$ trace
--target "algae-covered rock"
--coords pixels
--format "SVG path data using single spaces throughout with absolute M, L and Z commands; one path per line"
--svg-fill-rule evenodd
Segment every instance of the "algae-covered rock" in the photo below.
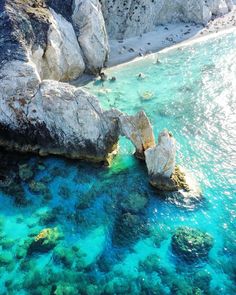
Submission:
M 199 259 L 202 259 L 207 258 L 209 252 L 213 245 L 213 238 L 207 233 L 201 231 L 197 229 L 186 227 L 183 226 L 178 228 L 175 233 L 172 237 L 171 243 L 173 252 L 185 260 L 189 262 L 193 262 Z
M 158 190 L 163 191 L 173 191 L 184 190 L 188 193 L 190 191 L 190 187 L 188 183 L 187 184 L 186 173 L 180 167 L 176 165 L 173 172 L 170 177 L 165 176 L 160 173 L 152 174 L 150 177 L 150 181 L 151 185 L 157 188 Z
M 53 228 L 46 228 L 41 231 L 37 236 L 35 236 L 28 249 L 28 254 L 32 254 L 34 252 L 46 252 L 52 249 L 57 245 L 58 241 L 62 236 L 60 232 L 57 227 Z
M 210 294 L 210 283 L 212 279 L 211 274 L 206 270 L 199 270 L 194 274 L 193 281 L 194 286 L 202 290 L 203 294 Z
M 18 259 L 20 259 L 24 258 L 27 254 L 27 249 L 26 249 L 23 247 L 19 247 L 21 246 L 17 247 L 15 257 Z
M 59 190 L 59 194 L 63 199 L 67 199 L 70 198 L 71 194 L 71 190 L 66 186 L 62 185 L 63 186 L 60 186 Z
M 25 196 L 24 189 L 20 181 L 14 179 L 9 186 L 4 188 L 4 191 L 5 193 L 13 198 L 16 205 L 19 206 L 26 206 L 28 203 L 28 201 Z
M 60 283 L 55 286 L 55 290 L 53 294 L 58 295 L 73 295 L 78 294 L 76 287 L 67 283 Z
M 66 248 L 61 246 L 57 246 L 59 247 L 56 247 L 53 253 L 53 257 L 54 261 L 58 263 L 62 263 L 65 267 L 71 268 L 76 257 L 76 252 L 71 249 Z
M 40 213 L 38 213 L 39 217 L 39 224 L 42 225 L 47 225 L 55 222 L 57 217 L 55 211 L 53 210 L 47 210 L 47 211 Z
M 168 201 L 180 207 L 189 209 L 193 209 L 203 198 L 201 190 L 198 184 L 192 175 L 182 167 L 176 165 L 173 173 L 171 177 L 167 177 L 160 175 L 152 175 L 149 180 L 152 186 L 156 188 L 159 192 L 161 196 L 163 196 Z
M 137 213 L 141 211 L 146 207 L 148 200 L 146 196 L 137 192 L 133 192 L 126 196 L 128 197 L 124 196 L 120 204 L 121 207 L 124 212 L 130 212 Z
M 117 245 L 124 246 L 131 244 L 137 240 L 141 235 L 146 233 L 147 231 L 146 224 L 144 220 L 139 216 L 135 214 L 128 213 L 124 213 L 119 216 L 115 223 L 113 234 L 113 243 Z
M 3 250 L 9 249 L 12 248 L 12 247 L 15 243 L 16 242 L 12 239 L 10 239 L 6 237 L 2 237 L 1 239 L 0 237 L 0 248 L 1 246 Z
M 31 166 L 27 164 L 21 164 L 23 165 L 19 165 L 19 177 L 22 179 L 20 180 L 26 181 L 32 178 L 34 174 Z
M 176 165 L 173 174 L 172 173 L 171 178 L 173 181 L 178 190 L 180 189 L 184 189 L 186 191 L 190 191 L 190 187 L 188 183 L 187 184 L 186 173 L 180 167 Z
M 139 269 L 148 273 L 157 272 L 160 270 L 160 257 L 156 254 L 152 254 L 148 256 L 147 256 L 145 260 L 140 262 L 139 265 Z
M 2 267 L 10 265 L 12 263 L 14 258 L 13 257 L 12 253 L 9 251 L 1 251 L 0 256 L 0 267 Z
M 29 184 L 29 186 L 30 190 L 34 193 L 44 193 L 47 189 L 46 185 L 43 183 L 39 181 L 32 180 Z

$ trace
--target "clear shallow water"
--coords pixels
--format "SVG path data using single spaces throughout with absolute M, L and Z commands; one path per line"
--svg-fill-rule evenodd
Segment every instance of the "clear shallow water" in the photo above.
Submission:
M 105 108 L 115 107 L 132 114 L 143 108 L 151 119 L 156 135 L 164 128 L 171 130 L 178 143 L 177 162 L 190 170 L 195 176 L 202 188 L 204 199 L 198 207 L 189 209 L 179 207 L 164 200 L 149 186 L 144 164 L 133 157 L 134 147 L 125 139 L 120 139 L 120 152 L 110 168 L 54 158 L 40 159 L 9 155 L 8 170 L 0 173 L 10 173 L 14 170 L 14 181 L 17 187 L 10 192 L 2 187 L 0 195 L 0 294 L 214 294 L 236 294 L 236 231 L 235 160 L 236 96 L 236 34 L 231 34 L 178 50 L 157 54 L 161 64 L 155 64 L 156 56 L 109 70 L 109 75 L 118 78 L 114 83 L 107 81 L 103 85 L 90 83 L 86 88 L 97 95 Z M 207 260 L 194 264 L 188 264 L 176 257 L 172 252 L 170 243 L 172 234 L 180 225 L 187 225 L 207 232 L 214 237 L 214 245 Z M 36 235 L 44 228 L 57 226 L 63 235 L 54 249 L 42 254 L 25 255 L 24 251 L 26 247 L 24 243 Z M 137 200 L 137 194 L 143 196 L 145 200 L 137 211 L 128 210 L 139 219 L 136 223 L 122 222 L 124 208 L 123 201 L 133 194 Z M 18 173 L 18 165 L 29 163 L 34 175 L 28 181 L 20 181 Z M 29 185 L 33 179 L 44 185 L 38 193 L 33 193 Z M 15 200 L 17 195 L 23 196 L 27 204 Z M 142 97 L 147 90 L 152 97 L 146 101 Z M 139 81 L 136 76 L 141 72 L 147 77 Z M 8 258 L 7 263 L 2 257 Z

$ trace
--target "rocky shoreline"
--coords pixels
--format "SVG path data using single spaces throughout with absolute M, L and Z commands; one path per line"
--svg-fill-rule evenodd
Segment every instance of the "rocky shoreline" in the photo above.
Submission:
M 175 141 L 166 130 L 162 132 L 156 146 L 151 124 L 145 113 L 141 112 L 132 117 L 113 109 L 105 112 L 100 106 L 98 99 L 81 89 L 64 82 L 73 80 L 85 73 L 100 75 L 101 71 L 108 59 L 109 49 L 108 39 L 112 36 L 130 36 L 137 34 L 137 30 L 131 30 L 135 25 L 139 33 L 145 33 L 145 29 L 138 24 L 135 17 L 127 32 L 121 31 L 115 33 L 105 9 L 109 10 L 109 2 L 100 4 L 98 0 L 89 1 L 77 0 L 69 4 L 66 10 L 62 9 L 63 5 L 61 1 L 56 4 L 51 1 L 37 0 L 26 1 L 18 0 L 4 0 L 1 9 L 0 21 L 1 27 L 0 38 L 1 36 L 0 51 L 1 60 L 0 69 L 0 85 L 2 90 L 0 94 L 0 145 L 9 150 L 14 150 L 22 152 L 31 152 L 44 156 L 51 154 L 96 162 L 110 163 L 112 156 L 116 153 L 119 137 L 124 135 L 133 143 L 136 149 L 136 156 L 145 159 L 152 184 L 158 189 L 175 191 L 182 189 L 186 192 L 191 190 L 186 182 L 182 187 L 178 186 L 184 178 L 178 177 L 177 182 L 170 178 L 175 170 Z M 195 21 L 204 24 L 210 20 L 214 14 L 224 14 L 234 9 L 232 1 L 225 1 L 224 8 L 201 3 L 199 7 L 195 7 L 195 2 L 191 2 L 189 9 L 208 12 L 202 19 L 199 14 Z M 191 12 L 186 6 L 173 20 L 185 21 L 191 20 Z M 171 20 L 173 7 L 166 1 L 166 21 Z M 123 16 L 127 23 L 127 16 L 114 15 L 117 25 L 123 22 Z M 148 27 L 153 27 L 154 23 L 150 23 Z M 132 5 L 129 13 L 134 10 Z

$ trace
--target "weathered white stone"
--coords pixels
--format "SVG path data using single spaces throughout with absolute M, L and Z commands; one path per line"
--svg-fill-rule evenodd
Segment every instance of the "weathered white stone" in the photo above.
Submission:
M 158 140 L 158 144 L 155 146 L 146 150 L 145 151 L 145 159 L 149 175 L 160 175 L 166 177 L 171 177 L 175 167 L 176 144 L 175 140 L 172 135 L 167 131 L 169 130 L 163 130 L 159 135 Z
M 43 137 L 48 136 L 48 142 L 44 142 L 40 148 L 40 154 L 63 154 L 70 157 L 75 158 L 89 159 L 97 161 L 105 160 L 109 153 L 113 151 L 118 139 L 118 126 L 116 122 L 111 121 L 108 117 L 104 116 L 104 112 L 101 108 L 97 99 L 81 89 L 72 86 L 68 84 L 50 80 L 45 80 L 40 85 L 38 92 L 28 105 L 28 110 L 27 117 L 32 129 L 42 124 L 45 128 Z
M 36 91 L 40 82 L 40 78 L 38 74 L 35 66 L 33 63 L 13 60 L 0 67 L 0 90 L 0 124 L 6 124 L 12 128 L 17 128 L 17 125 L 24 124 L 25 119 L 25 115 L 27 112 L 27 105 Z
M 214 15 L 219 15 L 228 13 L 232 8 L 233 4 L 231 0 L 207 0 L 207 4 L 213 16 Z
M 76 79 L 80 75 L 82 74 L 85 68 L 81 50 L 78 42 L 73 28 L 71 24 L 64 18 L 59 14 L 55 13 L 54 9 L 50 9 L 51 15 L 49 20 L 51 24 L 49 28 L 48 35 L 47 46 L 45 52 L 40 46 L 35 50 L 33 50 L 31 58 L 36 65 L 41 78 L 44 79 L 52 79 L 60 81 L 64 81 Z
M 0 68 L 0 85 L 1 89 L 0 96 L 0 106 L 1 110 L 0 117 L 0 145 L 15 150 L 26 152 L 35 152 L 42 155 L 53 154 L 63 155 L 73 158 L 85 159 L 93 161 L 104 161 L 109 160 L 110 154 L 116 151 L 119 136 L 123 135 L 130 139 L 134 144 L 139 155 L 143 154 L 144 150 L 154 144 L 154 138 L 151 125 L 147 117 L 143 111 L 134 116 L 129 116 L 117 110 L 104 111 L 100 106 L 98 99 L 84 91 L 69 84 L 51 80 L 47 80 L 41 81 L 34 63 L 30 62 L 18 61 L 12 60 Z
M 115 1 L 111 0 L 101 0 L 104 17 L 106 24 L 108 35 L 113 39 L 125 38 L 135 36 L 154 30 L 156 25 L 179 21 L 188 22 L 193 22 L 202 24 L 206 24 L 211 19 L 213 15 L 220 15 L 229 12 L 233 6 L 232 0 L 184 0 L 155 0 L 151 1 L 145 0 L 119 0 Z
M 81 0 L 74 0 L 74 9 L 72 17 L 72 20 L 78 37 L 79 43 L 82 49 L 85 59 L 86 65 L 89 71 L 93 73 L 98 73 L 100 69 L 104 66 L 105 61 L 107 60 L 109 49 L 108 40 L 104 21 L 101 9 L 101 5 L 98 0 L 91 0 L 87 1 Z

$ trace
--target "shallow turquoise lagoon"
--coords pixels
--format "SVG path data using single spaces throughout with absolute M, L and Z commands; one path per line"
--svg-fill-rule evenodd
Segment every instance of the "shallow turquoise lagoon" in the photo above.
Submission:
M 116 82 L 107 81 L 102 84 L 92 82 L 84 87 L 89 91 L 97 95 L 104 108 L 116 107 L 130 114 L 144 109 L 152 122 L 156 136 L 164 128 L 168 128 L 172 132 L 178 143 L 177 162 L 192 172 L 201 186 L 204 198 L 198 205 L 187 207 L 170 199 L 165 199 L 149 186 L 145 165 L 133 156 L 134 148 L 127 140 L 120 138 L 120 154 L 114 159 L 111 168 L 55 158 L 41 158 L 7 154 L 1 151 L 1 179 L 9 179 L 9 184 L 1 187 L 0 200 L 0 294 L 169 294 L 223 294 L 232 295 L 236 294 L 236 213 L 235 176 L 236 158 L 235 154 L 236 106 L 236 34 L 228 34 L 196 44 L 160 53 L 144 59 L 111 69 L 107 72 L 109 77 L 116 76 Z M 215 239 L 208 258 L 191 263 L 179 258 L 172 252 L 171 238 L 178 226 L 187 226 L 207 232 Z M 29 245 L 42 230 L 48 228 L 54 229 L 54 243 L 50 249 L 43 245 L 44 251 L 29 251 Z M 139 73 L 144 73 L 145 79 L 136 79 Z

